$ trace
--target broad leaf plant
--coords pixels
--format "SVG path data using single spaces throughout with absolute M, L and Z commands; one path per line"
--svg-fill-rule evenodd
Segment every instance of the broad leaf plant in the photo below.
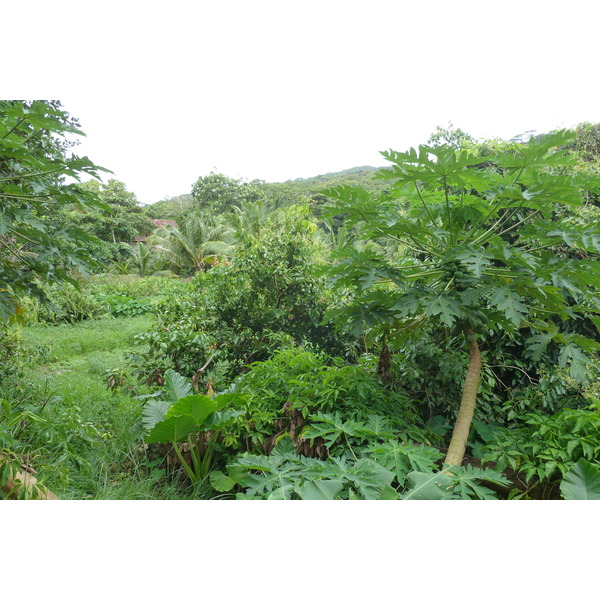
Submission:
M 538 359 L 551 343 L 560 348 L 559 366 L 570 368 L 572 376 L 581 379 L 589 377 L 592 364 L 590 357 L 600 346 L 595 340 L 567 331 L 560 323 L 587 318 L 598 325 L 600 269 L 596 256 L 600 249 L 600 227 L 572 225 L 567 217 L 583 203 L 582 189 L 597 189 L 599 181 L 572 174 L 573 159 L 566 147 L 575 134 L 562 131 L 533 139 L 526 144 L 507 144 L 490 156 L 480 156 L 476 150 L 458 150 L 450 146 L 420 146 L 407 152 L 386 151 L 382 153 L 392 166 L 381 170 L 376 176 L 389 182 L 389 190 L 377 195 L 357 187 L 345 186 L 327 190 L 334 203 L 330 215 L 344 214 L 345 226 L 356 228 L 363 246 L 340 250 L 330 271 L 338 288 L 354 290 L 353 301 L 333 315 L 358 330 L 365 327 L 379 328 L 389 340 L 413 334 L 428 320 L 432 320 L 450 336 L 463 336 L 470 357 L 459 410 L 445 462 L 448 466 L 461 465 L 476 404 L 482 361 L 479 343 L 491 333 L 502 331 L 511 336 L 525 329 L 529 355 Z

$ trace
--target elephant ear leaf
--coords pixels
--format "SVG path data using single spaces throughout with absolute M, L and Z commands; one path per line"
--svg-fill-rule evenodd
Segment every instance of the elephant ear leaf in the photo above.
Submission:
M 174 402 L 193 393 L 193 386 L 185 377 L 170 369 L 165 372 L 165 380 L 164 387 L 168 395 L 170 401 Z
M 560 486 L 560 489 L 564 499 L 569 500 L 596 500 L 600 499 L 600 469 L 581 457 L 566 474 Z
M 201 426 L 208 417 L 219 408 L 219 403 L 214 399 L 205 395 L 198 394 L 185 397 L 172 404 L 167 413 L 167 417 L 186 417 L 191 419 L 197 427 Z
M 170 417 L 156 424 L 146 439 L 146 443 L 177 443 L 182 441 L 198 427 L 192 418 L 187 416 L 176 416 Z
M 143 424 L 147 429 L 151 429 L 158 423 L 164 420 L 166 414 L 172 403 L 170 402 L 153 399 L 147 401 L 142 410 L 142 420 Z

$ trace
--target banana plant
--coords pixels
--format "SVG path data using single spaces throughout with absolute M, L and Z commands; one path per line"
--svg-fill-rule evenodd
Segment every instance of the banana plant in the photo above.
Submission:
M 354 228 L 365 245 L 345 249 L 336 255 L 329 271 L 337 287 L 353 290 L 354 300 L 329 316 L 353 327 L 357 333 L 371 327 L 385 332 L 385 340 L 413 335 L 430 319 L 453 336 L 464 337 L 469 358 L 459 410 L 445 462 L 448 466 L 461 465 L 474 412 L 482 366 L 480 340 L 496 330 L 515 334 L 519 329 L 530 328 L 528 351 L 533 358 L 539 358 L 551 342 L 560 346 L 559 366 L 568 367 L 577 380 L 590 376 L 588 353 L 596 353 L 600 345 L 587 337 L 562 331 L 555 323 L 588 315 L 591 321 L 600 324 L 594 314 L 600 311 L 600 263 L 595 259 L 600 250 L 600 228 L 593 224 L 587 227 L 572 224 L 561 215 L 583 204 L 581 189 L 598 189 L 598 180 L 567 174 L 573 159 L 565 148 L 575 135 L 565 130 L 521 144 L 507 144 L 493 155 L 486 156 L 445 145 L 435 147 L 423 145 L 404 153 L 392 151 L 381 153 L 393 166 L 380 171 L 376 177 L 389 180 L 389 190 L 379 196 L 357 187 L 343 186 L 326 191 L 333 200 L 330 216 L 344 214 L 345 226 Z M 395 242 L 400 251 L 391 258 L 383 249 L 387 240 Z
M 205 478 L 210 470 L 215 446 L 209 442 L 203 452 L 198 433 L 211 431 L 217 432 L 237 417 L 243 415 L 246 411 L 233 409 L 223 410 L 227 405 L 243 401 L 244 395 L 237 393 L 214 394 L 211 390 L 206 394 L 194 394 L 192 384 L 176 372 L 169 369 L 165 374 L 165 391 L 168 400 L 149 399 L 143 408 L 142 419 L 146 428 L 150 430 L 146 438 L 146 443 L 171 443 L 174 450 L 191 482 L 195 483 Z M 185 460 L 179 445 L 186 440 L 189 446 L 192 466 Z

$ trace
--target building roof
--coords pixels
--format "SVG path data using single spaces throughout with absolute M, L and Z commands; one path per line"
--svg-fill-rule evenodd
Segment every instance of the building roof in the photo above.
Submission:
M 168 225 L 170 225 L 174 227 L 178 227 L 176 222 L 172 220 L 158 219 L 152 219 L 152 222 L 159 228 L 165 227 Z

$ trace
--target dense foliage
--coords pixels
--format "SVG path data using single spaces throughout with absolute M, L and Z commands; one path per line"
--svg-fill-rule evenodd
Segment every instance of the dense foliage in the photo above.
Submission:
M 59 218 L 59 209 L 73 206 L 90 207 L 101 210 L 107 208 L 95 195 L 76 184 L 84 175 L 97 177 L 105 170 L 95 165 L 86 157 L 81 158 L 69 152 L 74 143 L 71 135 L 81 135 L 77 122 L 62 110 L 59 102 L 39 101 L 32 102 L 12 101 L 0 101 L 0 316 L 4 321 L 19 310 L 18 296 L 26 294 L 41 298 L 46 297 L 39 282 L 75 282 L 70 272 L 74 269 L 86 271 L 97 264 L 89 253 L 90 246 L 97 245 L 97 239 Z M 68 183 L 69 178 L 76 183 Z
M 190 283 L 187 293 L 178 293 L 169 298 L 159 316 L 159 325 L 154 332 L 140 335 L 138 341 L 149 348 L 139 356 L 141 371 L 147 374 L 172 368 L 189 377 L 210 360 L 206 373 L 224 383 L 228 383 L 250 363 L 268 358 L 275 349 L 291 343 L 308 343 L 331 352 L 343 352 L 343 339 L 336 337 L 332 326 L 322 324 L 329 303 L 323 280 L 315 275 L 311 258 L 315 247 L 308 234 L 312 231 L 309 222 L 302 220 L 302 211 L 294 210 L 294 215 L 301 218 L 285 229 L 268 228 L 261 237 L 247 237 L 236 246 L 235 256 L 230 259 L 214 260 L 211 269 L 197 275 Z
M 100 182 L 101 168 L 72 154 L 72 134 L 81 134 L 77 123 L 55 102 L 0 102 L 0 292 L 3 321 L 0 331 L 0 488 L 7 497 L 64 498 L 392 499 L 588 499 L 600 497 L 600 410 L 597 379 L 600 342 L 599 124 L 582 123 L 574 131 L 479 142 L 458 128 L 438 128 L 424 146 L 404 152 L 382 152 L 390 166 L 379 170 L 367 167 L 282 184 L 237 180 L 215 172 L 198 178 L 188 194 L 143 208 L 122 181 Z

